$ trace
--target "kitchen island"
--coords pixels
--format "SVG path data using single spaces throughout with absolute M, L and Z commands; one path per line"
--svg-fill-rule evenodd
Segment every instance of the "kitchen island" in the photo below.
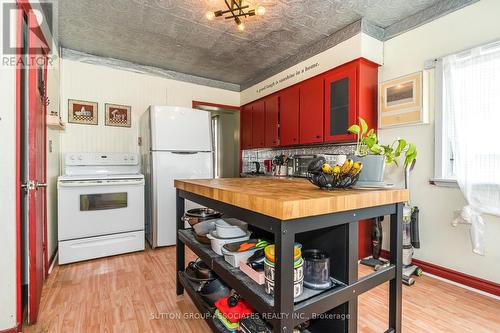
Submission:
M 357 332 L 357 296 L 389 280 L 389 326 L 387 332 L 401 332 L 402 218 L 403 203 L 408 199 L 408 192 L 402 189 L 322 191 L 304 179 L 290 179 L 228 178 L 207 180 L 176 180 L 177 234 L 177 294 L 181 295 L 185 288 L 201 312 L 208 312 L 206 305 L 192 289 L 184 275 L 186 245 L 217 273 L 222 280 L 235 290 L 257 311 L 264 315 L 273 328 L 274 332 L 293 332 L 294 327 L 310 319 L 309 332 Z M 247 222 L 257 234 L 266 236 L 275 242 L 276 264 L 274 297 L 265 293 L 264 288 L 249 278 L 237 268 L 233 268 L 207 246 L 196 241 L 189 230 L 184 230 L 183 217 L 186 199 Z M 297 302 L 293 297 L 293 250 L 295 242 L 301 242 L 304 248 L 321 248 L 331 255 L 331 277 L 340 282 L 336 286 L 310 298 Z M 390 265 L 358 280 L 358 221 L 390 214 Z M 211 319 L 206 320 L 214 331 L 221 331 Z

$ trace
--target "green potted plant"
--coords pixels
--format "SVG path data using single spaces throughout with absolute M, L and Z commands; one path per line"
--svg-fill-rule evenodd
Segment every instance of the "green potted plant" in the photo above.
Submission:
M 348 129 L 349 132 L 357 135 L 356 147 L 354 156 L 349 157 L 355 161 L 360 161 L 364 166 L 359 178 L 359 182 L 372 183 L 379 183 L 383 182 L 385 164 L 389 164 L 393 163 L 398 167 L 398 160 L 400 156 L 404 156 L 404 167 L 408 165 L 416 158 L 417 154 L 416 145 L 409 143 L 404 139 L 398 138 L 390 145 L 386 145 L 380 144 L 374 129 L 369 129 L 365 120 L 360 117 L 359 124 L 353 124 Z

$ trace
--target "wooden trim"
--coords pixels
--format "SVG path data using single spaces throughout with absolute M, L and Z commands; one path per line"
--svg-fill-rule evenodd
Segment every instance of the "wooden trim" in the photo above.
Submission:
M 231 110 L 235 110 L 240 111 L 240 107 L 238 106 L 234 106 L 222 104 L 206 102 L 198 101 L 194 101 L 193 99 L 192 104 L 192 108 L 196 108 L 198 106 L 206 106 L 217 107 L 226 109 Z
M 417 259 L 413 259 L 413 263 L 418 266 L 422 268 L 424 272 L 441 277 L 442 278 L 470 287 L 479 290 L 492 294 L 496 296 L 500 296 L 500 284 L 463 273 Z M 390 251 L 385 250 L 381 250 L 381 257 L 385 258 L 389 258 Z

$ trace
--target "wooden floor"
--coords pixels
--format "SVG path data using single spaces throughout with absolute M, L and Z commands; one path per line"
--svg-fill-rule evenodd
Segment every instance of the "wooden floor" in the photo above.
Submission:
M 170 247 L 78 263 L 56 267 L 48 279 L 43 289 L 39 318 L 37 324 L 32 326 L 25 326 L 23 332 L 48 332 L 52 333 L 61 332 L 174 332 L 199 333 L 210 332 L 208 325 L 201 319 L 185 318 L 184 314 L 197 313 L 195 307 L 187 296 L 176 297 L 175 292 L 175 249 Z M 403 287 L 403 332 L 500 332 L 500 301 L 492 299 L 429 277 L 421 277 L 413 287 Z M 360 296 L 359 332 L 384 332 L 387 326 L 387 302 L 388 288 L 386 284 Z M 368 268 L 361 266 L 360 276 L 371 272 Z M 170 316 L 181 319 L 172 320 Z

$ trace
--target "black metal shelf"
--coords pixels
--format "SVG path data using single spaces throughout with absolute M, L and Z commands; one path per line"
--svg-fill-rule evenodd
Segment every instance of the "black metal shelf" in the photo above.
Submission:
M 223 325 L 218 323 L 214 320 L 213 313 L 207 305 L 206 303 L 194 289 L 192 285 L 189 281 L 184 272 L 178 272 L 178 277 L 180 282 L 197 308 L 200 312 L 200 313 L 204 314 L 204 318 L 207 323 L 213 332 L 221 333 L 225 333 L 230 332 L 222 326 Z
M 210 245 L 203 244 L 196 240 L 191 229 L 177 231 L 179 239 L 186 245 L 202 260 L 224 281 L 233 288 L 254 308 L 261 313 L 266 313 L 273 312 L 274 304 L 273 296 L 267 294 L 262 286 L 258 284 L 238 268 L 232 266 L 224 260 L 224 257 L 217 254 L 211 249 Z

